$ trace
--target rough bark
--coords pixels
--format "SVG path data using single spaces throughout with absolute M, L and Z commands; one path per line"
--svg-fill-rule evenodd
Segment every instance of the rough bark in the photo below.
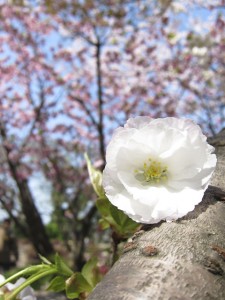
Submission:
M 147 228 L 133 236 L 133 241 L 127 245 L 126 251 L 102 281 L 95 289 L 88 298 L 90 300 L 108 300 L 113 299 L 117 300 L 148 299 L 159 300 L 176 299 L 185 300 L 189 299 L 204 300 L 225 300 L 225 294 L 225 184 L 225 129 L 220 134 L 210 141 L 216 148 L 218 159 L 217 167 L 211 182 L 211 185 L 206 192 L 203 201 L 191 212 L 183 218 L 175 222 L 170 223 L 162 222 L 154 226 Z

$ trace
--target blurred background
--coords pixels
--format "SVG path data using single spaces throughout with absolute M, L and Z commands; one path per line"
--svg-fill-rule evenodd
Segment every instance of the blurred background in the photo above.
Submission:
M 51 0 L 16 0 L 14 1 L 0 1 L 0 219 L 10 218 L 13 232 L 17 239 L 19 249 L 18 266 L 22 266 L 37 258 L 37 253 L 48 256 L 55 250 L 69 260 L 74 269 L 79 270 L 87 259 L 94 256 L 98 257 L 103 271 L 109 266 L 111 249 L 109 237 L 110 233 L 101 228 L 95 205 L 96 196 L 91 187 L 83 154 L 87 152 L 97 169 L 103 170 L 105 162 L 105 149 L 114 129 L 124 124 L 129 117 L 140 115 L 148 115 L 154 118 L 172 116 L 191 118 L 198 123 L 208 136 L 213 136 L 225 126 L 225 0 L 76 0 L 55 1 Z

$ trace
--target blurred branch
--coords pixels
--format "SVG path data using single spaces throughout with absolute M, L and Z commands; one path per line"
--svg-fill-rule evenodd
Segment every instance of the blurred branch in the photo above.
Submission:
M 10 218 L 15 224 L 17 228 L 21 233 L 27 235 L 25 236 L 29 237 L 29 235 L 27 231 L 27 229 L 19 220 L 12 212 L 13 211 L 9 208 L 8 207 L 6 203 L 5 202 L 1 196 L 0 198 L 0 202 L 5 211 L 7 212 Z

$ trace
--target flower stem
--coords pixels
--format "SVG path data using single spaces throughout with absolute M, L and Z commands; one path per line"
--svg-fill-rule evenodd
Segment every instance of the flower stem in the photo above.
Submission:
M 39 272 L 38 274 L 34 275 L 29 278 L 23 283 L 18 287 L 11 293 L 7 296 L 6 296 L 5 300 L 14 300 L 17 295 L 18 294 L 25 288 L 34 282 L 42 278 L 43 277 L 57 273 L 57 270 L 54 268 L 52 268 L 43 272 Z
M 39 268 L 40 270 L 43 269 L 43 265 L 39 265 L 35 266 L 32 266 L 20 271 L 6 279 L 5 281 L 0 284 L 0 288 L 9 282 L 10 282 L 18 278 L 26 275 L 32 272 L 33 273 L 36 269 L 36 272 Z
M 121 241 L 121 240 L 116 233 L 117 232 L 112 232 L 113 249 L 112 261 L 112 265 L 111 263 L 112 267 L 117 260 L 119 256 L 118 251 L 118 246 Z

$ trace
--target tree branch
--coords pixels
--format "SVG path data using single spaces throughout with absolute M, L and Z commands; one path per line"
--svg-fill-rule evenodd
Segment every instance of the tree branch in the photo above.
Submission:
M 162 299 L 175 299 L 210 300 L 214 299 L 221 300 L 225 299 L 225 236 L 224 232 L 225 224 L 225 200 L 224 202 L 225 190 L 224 182 L 225 174 L 225 129 L 213 139 L 209 141 L 218 148 L 216 148 L 218 162 L 217 167 L 211 182 L 212 185 L 206 192 L 202 202 L 196 206 L 194 210 L 184 217 L 174 222 L 163 222 L 159 223 L 154 226 L 147 227 L 135 234 L 132 238 L 133 247 L 129 247 L 130 251 L 125 251 L 119 260 L 90 295 L 87 300 L 105 300 L 140 299 L 144 300 L 151 299 L 157 300 Z M 218 147 L 218 141 L 221 141 Z
M 40 104 L 36 107 L 32 96 L 30 84 L 29 87 L 29 98 L 31 102 L 34 107 L 35 115 L 34 119 L 28 134 L 27 135 L 27 136 L 23 142 L 21 146 L 21 154 L 22 152 L 22 151 L 27 144 L 29 139 L 33 132 L 35 128 L 37 123 L 40 121 L 41 117 L 41 113 L 45 103 L 46 98 L 44 92 L 44 87 L 43 83 L 39 77 L 38 79 L 40 90 Z
M 104 135 L 103 110 L 103 102 L 102 83 L 101 63 L 101 49 L 102 45 L 99 38 L 97 36 L 98 41 L 96 44 L 96 65 L 97 77 L 98 97 L 98 111 L 99 121 L 98 126 L 99 140 L 99 144 L 100 150 L 101 158 L 105 163 L 105 146 Z
M 76 97 L 72 96 L 71 96 L 73 100 L 80 104 L 84 110 L 86 112 L 92 123 L 97 129 L 98 125 L 98 124 L 95 119 L 91 111 L 85 104 L 84 100 L 81 99 L 81 98 L 74 96 Z

